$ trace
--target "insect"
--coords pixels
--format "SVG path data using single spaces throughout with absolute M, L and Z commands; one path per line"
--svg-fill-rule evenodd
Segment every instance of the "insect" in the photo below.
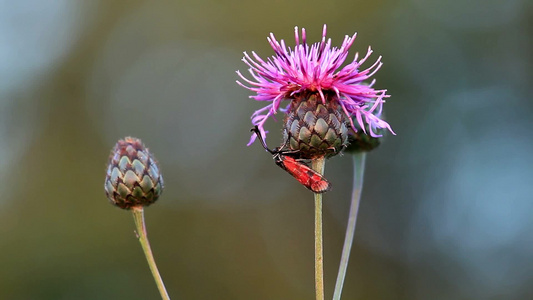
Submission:
M 282 150 L 286 144 L 272 150 L 268 148 L 257 126 L 256 126 L 250 130 L 255 133 L 265 150 L 272 154 L 274 160 L 277 165 L 286 171 L 307 188 L 316 193 L 323 193 L 331 189 L 331 185 L 327 179 L 317 172 L 313 170 L 298 159 L 299 155 L 299 150 Z

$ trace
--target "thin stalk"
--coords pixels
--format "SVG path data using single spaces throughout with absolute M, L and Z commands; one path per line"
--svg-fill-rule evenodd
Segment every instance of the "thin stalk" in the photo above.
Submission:
M 322 220 L 322 193 L 314 193 L 315 207 L 315 282 L 316 300 L 324 300 L 324 291 L 323 268 L 323 243 Z M 312 169 L 321 174 L 324 174 L 325 158 L 323 157 L 312 160 Z
M 132 210 L 135 223 L 137 231 L 139 242 L 140 242 L 146 257 L 149 266 L 159 291 L 163 300 L 170 300 L 169 296 L 164 285 L 162 278 L 159 273 L 157 266 L 154 259 L 147 235 L 146 227 L 144 220 L 144 212 L 143 207 L 133 207 Z
M 352 195 L 348 221 L 344 244 L 342 253 L 341 260 L 334 293 L 333 300 L 340 300 L 346 274 L 350 254 L 355 232 L 357 218 L 361 195 L 363 184 L 364 173 L 366 156 L 366 152 L 353 153 L 353 164 L 354 170 Z

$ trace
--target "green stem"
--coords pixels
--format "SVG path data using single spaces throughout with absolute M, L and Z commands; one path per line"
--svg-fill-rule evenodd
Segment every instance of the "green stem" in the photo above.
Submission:
M 159 291 L 163 300 L 170 300 L 169 296 L 166 290 L 162 279 L 160 275 L 152 253 L 148 238 L 145 224 L 144 219 L 144 212 L 143 207 L 139 206 L 140 207 L 133 207 L 132 210 L 135 223 L 137 231 L 139 242 L 140 242 L 146 257 L 149 266 Z
M 357 218 L 363 183 L 364 172 L 366 156 L 365 152 L 353 153 L 353 165 L 354 169 L 353 186 L 351 203 L 350 207 L 348 223 L 345 238 L 341 259 L 340 265 L 334 292 L 333 300 L 340 300 L 350 254 L 355 232 Z
M 314 193 L 315 207 L 315 282 L 316 300 L 324 300 L 324 293 L 323 270 L 323 243 L 322 220 L 322 193 Z M 312 160 L 312 169 L 321 174 L 324 174 L 325 158 L 323 157 Z

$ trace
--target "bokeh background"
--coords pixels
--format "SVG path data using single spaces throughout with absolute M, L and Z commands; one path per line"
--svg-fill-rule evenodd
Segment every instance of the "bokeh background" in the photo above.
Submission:
M 387 118 L 398 136 L 388 136 L 382 145 L 368 156 L 366 177 L 355 242 L 342 299 L 533 299 L 533 199 L 532 4 L 525 0 L 496 0 L 448 1 L 429 0 L 379 1 L 143 1 L 1 0 L 0 5 L 0 281 L 0 299 L 155 299 L 159 297 L 135 234 L 131 214 L 110 205 L 104 196 L 103 185 L 108 154 L 117 139 L 129 135 L 141 138 L 160 161 L 166 184 L 163 197 L 146 211 L 149 235 L 159 266 L 172 299 L 314 299 L 313 266 L 313 195 L 277 167 L 258 143 L 246 148 L 251 128 L 249 116 L 262 105 L 249 99 L 250 92 L 236 85 L 236 70 L 246 71 L 241 52 L 254 50 L 264 57 L 274 54 L 265 39 L 271 31 L 293 47 L 293 26 L 306 27 L 309 41 L 319 41 L 324 23 L 334 44 L 339 46 L 345 34 L 359 33 L 351 53 L 364 52 L 370 44 L 375 51 L 371 61 L 382 55 L 384 65 L 377 75 L 377 88 L 386 88 L 392 96 L 386 105 Z M 324 196 L 326 298 L 332 295 L 348 213 L 352 167 L 349 155 L 329 159 L 325 172 L 335 188 Z M 269 122 L 271 147 L 281 141 L 281 122 Z

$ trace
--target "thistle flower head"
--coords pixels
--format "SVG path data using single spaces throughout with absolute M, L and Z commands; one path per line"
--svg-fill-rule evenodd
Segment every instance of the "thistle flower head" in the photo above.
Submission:
M 123 140 L 119 140 L 112 151 L 109 160 L 105 182 L 104 186 L 106 194 L 111 203 L 123 209 L 129 209 L 139 206 L 147 206 L 153 203 L 158 199 L 162 192 L 163 186 L 163 179 L 156 161 L 154 157 L 139 139 L 131 137 L 127 137 Z
M 328 102 L 335 102 L 331 105 L 338 108 L 347 118 L 349 125 L 353 130 L 357 131 L 355 123 L 366 132 L 367 128 L 371 136 L 376 137 L 380 136 L 375 129 L 387 129 L 394 133 L 389 124 L 380 118 L 374 111 L 381 111 L 385 98 L 389 97 L 384 90 L 377 90 L 373 88 L 374 81 L 365 84 L 379 69 L 382 65 L 380 56 L 370 67 L 363 69 L 359 68 L 370 56 L 372 51 L 369 47 L 365 56 L 360 59 L 357 53 L 352 62 L 342 66 L 347 58 L 349 49 L 357 36 L 346 36 L 340 48 L 332 47 L 331 39 L 326 39 L 326 25 L 324 25 L 321 41 L 310 46 L 307 44 L 305 28 L 301 32 L 301 37 L 297 26 L 295 30 L 295 49 L 288 48 L 283 40 L 278 41 L 272 33 L 267 39 L 276 54 L 265 61 L 254 52 L 250 55 L 245 52 L 242 60 L 249 66 L 249 72 L 252 79 L 247 78 L 237 71 L 242 81 L 237 81 L 238 84 L 256 93 L 250 97 L 258 101 L 269 102 L 266 106 L 254 112 L 251 118 L 253 125 L 257 125 L 263 136 L 267 135 L 264 126 L 265 122 L 280 110 L 289 114 L 290 109 L 298 106 L 290 103 L 284 108 L 280 108 L 284 100 L 295 102 L 301 101 L 310 96 L 315 95 L 320 103 L 329 107 Z M 248 145 L 254 142 L 256 135 L 252 135 Z

